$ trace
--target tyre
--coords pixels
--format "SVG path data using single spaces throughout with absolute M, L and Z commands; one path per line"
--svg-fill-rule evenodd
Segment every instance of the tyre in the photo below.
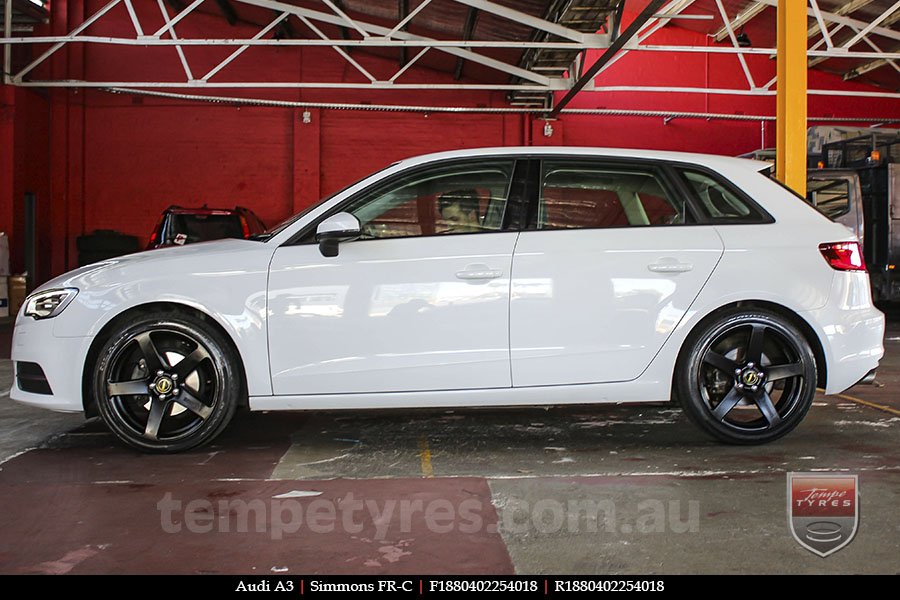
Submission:
M 811 406 L 816 390 L 817 374 L 814 354 L 805 336 L 789 321 L 776 313 L 762 309 L 733 309 L 701 325 L 688 337 L 676 367 L 675 384 L 676 397 L 690 420 L 717 440 L 735 444 L 760 444 L 772 441 L 788 433 L 797 426 Z
M 144 314 L 123 323 L 115 329 L 100 351 L 94 370 L 92 389 L 99 413 L 110 430 L 125 444 L 146 452 L 175 453 L 206 444 L 222 432 L 234 415 L 241 392 L 241 371 L 235 352 L 223 334 L 199 318 L 175 311 L 159 311 Z

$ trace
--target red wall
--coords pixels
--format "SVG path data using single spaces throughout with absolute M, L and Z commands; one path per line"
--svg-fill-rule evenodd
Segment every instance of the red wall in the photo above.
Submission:
M 48 94 L 3 88 L 0 144 L 8 148 L 5 123 L 14 122 L 14 165 L 0 157 L 0 230 L 12 230 L 14 269 L 22 268 L 20 210 L 8 210 L 8 201 L 19 207 L 24 190 L 36 191 L 41 203 L 41 262 L 38 282 L 76 265 L 75 237 L 95 229 L 114 229 L 146 239 L 160 212 L 170 203 L 250 206 L 270 225 L 351 182 L 400 158 L 438 150 L 494 145 L 546 144 L 654 148 L 737 154 L 761 147 L 761 123 L 678 118 L 665 125 L 661 117 L 646 118 L 567 115 L 553 123 L 553 137 L 543 136 L 543 121 L 520 115 L 420 113 L 332 110 L 310 110 L 311 123 L 302 123 L 302 109 L 250 107 L 187 102 L 77 90 L 56 90 Z M 735 56 L 673 55 L 634 52 L 600 75 L 596 85 L 658 85 L 738 87 L 747 85 Z M 310 49 L 252 49 L 229 66 L 228 77 L 279 80 L 358 80 L 360 75 L 328 48 Z M 157 77 L 163 64 L 173 78 L 184 77 L 172 48 L 141 62 L 144 50 L 95 45 L 58 52 L 42 76 L 65 77 Z M 617 108 L 774 115 L 774 98 L 711 95 L 583 92 L 570 106 L 585 108 Z M 296 100 L 436 105 L 505 106 L 502 94 L 489 92 L 289 90 L 253 91 L 248 94 Z M 893 100 L 810 96 L 810 116 L 872 116 L 900 118 L 900 102 Z M 54 32 L 81 22 L 82 0 L 54 0 Z M 222 49 L 189 48 L 188 59 L 200 75 L 221 59 Z M 671 27 L 662 30 L 660 41 L 704 45 L 707 37 Z M 374 72 L 385 73 L 397 68 L 397 62 L 355 52 L 353 56 Z M 751 56 L 751 68 L 759 85 L 774 75 L 774 60 Z M 873 90 L 843 83 L 837 77 L 816 72 L 810 75 L 810 86 Z M 413 81 L 453 82 L 449 75 L 415 67 L 409 74 Z M 185 19 L 182 37 L 207 25 L 221 31 L 222 19 L 201 17 L 197 24 Z M 131 24 L 123 9 L 114 28 L 131 34 Z M 774 123 L 767 124 L 766 146 L 774 143 Z M 2 180 L 13 169 L 12 186 Z M 236 36 L 253 34 L 230 29 Z M 89 10 L 102 3 L 89 0 Z

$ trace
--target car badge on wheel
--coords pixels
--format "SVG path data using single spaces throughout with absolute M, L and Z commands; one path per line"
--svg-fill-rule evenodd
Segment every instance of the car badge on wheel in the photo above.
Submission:
M 161 394 L 166 394 L 170 392 L 173 388 L 173 384 L 172 380 L 166 377 L 162 377 L 157 380 L 156 385 L 156 391 Z

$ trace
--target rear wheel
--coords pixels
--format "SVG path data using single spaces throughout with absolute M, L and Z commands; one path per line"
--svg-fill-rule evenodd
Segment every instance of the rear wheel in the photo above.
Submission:
M 123 324 L 114 331 L 100 352 L 93 379 L 93 390 L 99 412 L 105 423 L 121 441 L 142 451 L 171 453 L 186 450 L 209 442 L 225 428 L 235 412 L 241 391 L 239 366 L 230 344 L 219 331 L 197 318 L 176 312 L 155 312 L 145 314 Z
M 786 319 L 775 313 L 760 309 L 735 309 L 705 324 L 690 337 L 679 361 L 675 381 L 677 397 L 689 418 L 702 429 L 721 441 L 738 444 L 760 444 L 775 440 L 795 428 L 803 418 L 811 405 L 816 389 L 816 366 L 813 353 L 804 335 Z

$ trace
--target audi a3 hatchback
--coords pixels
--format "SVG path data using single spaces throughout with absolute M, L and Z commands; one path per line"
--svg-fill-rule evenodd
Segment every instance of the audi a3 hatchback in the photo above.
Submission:
M 795 428 L 810 408 L 817 386 L 837 394 L 875 370 L 883 353 L 884 316 L 873 307 L 865 265 L 856 238 L 765 175 L 766 163 L 717 156 L 612 149 L 527 147 L 455 151 L 403 160 L 337 193 L 262 235 L 145 252 L 83 267 L 48 282 L 30 296 L 17 317 L 13 345 L 16 377 L 10 397 L 30 405 L 100 416 L 122 442 L 148 452 L 177 452 L 209 442 L 226 427 L 239 407 L 257 410 L 360 409 L 677 401 L 700 428 L 725 443 L 752 444 L 772 441 Z

